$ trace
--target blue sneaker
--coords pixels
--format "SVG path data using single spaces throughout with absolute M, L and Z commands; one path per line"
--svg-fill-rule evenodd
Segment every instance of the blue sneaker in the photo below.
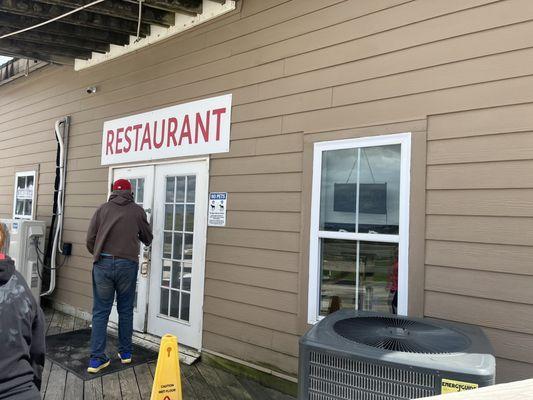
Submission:
M 91 359 L 89 363 L 89 368 L 88 366 L 87 371 L 90 373 L 97 373 L 99 372 L 110 365 L 110 361 L 109 359 L 105 361 L 106 360 L 95 359 Z
M 132 353 L 126 352 L 122 353 L 118 353 L 118 357 L 120 358 L 122 364 L 127 364 L 131 363 L 132 359 Z

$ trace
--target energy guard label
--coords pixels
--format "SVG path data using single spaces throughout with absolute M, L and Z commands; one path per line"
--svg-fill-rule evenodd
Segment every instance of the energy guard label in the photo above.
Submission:
M 442 379 L 441 386 L 441 394 L 443 394 L 455 392 L 459 392 L 469 390 L 476 389 L 480 386 L 478 384 L 447 379 Z

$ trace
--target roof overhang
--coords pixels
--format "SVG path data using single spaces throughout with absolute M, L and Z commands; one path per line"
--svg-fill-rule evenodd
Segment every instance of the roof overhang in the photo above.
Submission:
M 237 1 L 227 0 L 142 0 L 142 16 L 139 24 L 139 0 L 106 0 L 53 22 L 0 40 L 0 54 L 15 57 L 33 59 L 62 64 L 74 65 L 76 70 L 87 68 L 142 48 L 170 37 L 235 9 Z M 0 36 L 44 22 L 90 3 L 94 0 L 0 0 Z

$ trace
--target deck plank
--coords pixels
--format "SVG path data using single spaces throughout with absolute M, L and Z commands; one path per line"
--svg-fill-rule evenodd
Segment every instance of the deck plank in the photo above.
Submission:
M 202 363 L 198 363 L 196 367 L 204 379 L 207 384 L 212 387 L 215 393 L 217 398 L 223 400 L 233 400 L 235 397 L 227 390 L 226 386 L 215 370 L 211 366 Z
M 103 400 L 104 398 L 103 393 L 102 378 L 99 377 L 85 382 L 84 387 L 84 400 Z
M 59 312 L 54 312 L 54 314 L 51 321 L 46 334 L 48 336 L 60 333 L 62 323 L 64 316 L 64 314 Z
M 233 374 L 232 375 L 227 372 L 220 369 L 215 369 L 215 371 L 229 392 L 233 399 L 244 400 L 255 400 L 246 390 Z
M 191 376 L 187 378 L 191 385 L 194 391 L 200 399 L 204 400 L 216 400 L 216 396 L 209 385 L 194 365 L 191 369 Z
M 66 400 L 83 400 L 84 392 L 84 384 L 83 380 L 71 373 L 69 371 L 67 374 L 65 391 L 64 398 Z
M 149 364 L 140 364 L 142 365 L 135 366 L 134 370 L 140 394 L 142 400 L 150 400 L 153 383 L 153 377 L 148 365 Z
M 63 400 L 64 396 L 66 380 L 66 371 L 56 364 L 53 364 L 51 368 L 50 374 L 47 387 L 44 398 L 46 400 Z
M 102 383 L 104 396 L 106 400 L 122 400 L 122 396 L 119 377 L 115 372 L 114 374 L 104 375 L 102 378 Z
M 292 397 L 261 385 L 258 382 L 240 377 L 236 378 L 251 395 L 254 400 L 291 400 Z
M 42 374 L 41 393 L 41 398 L 45 398 L 44 397 L 46 391 L 49 378 L 51 369 L 51 365 L 52 363 L 47 359 L 46 358 Z
M 136 400 L 140 400 L 141 398 L 135 374 L 133 368 L 129 368 L 118 372 L 119 378 L 120 386 L 123 398 L 127 399 Z

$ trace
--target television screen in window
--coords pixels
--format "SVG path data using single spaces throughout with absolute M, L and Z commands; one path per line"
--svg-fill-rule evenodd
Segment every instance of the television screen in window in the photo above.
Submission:
M 360 202 L 359 203 L 359 213 L 364 214 L 387 214 L 387 206 L 386 202 L 387 198 L 387 186 L 386 182 L 381 184 L 360 184 L 359 191 Z M 335 182 L 334 187 L 334 211 L 356 213 L 356 197 L 357 185 L 354 183 L 340 184 Z

